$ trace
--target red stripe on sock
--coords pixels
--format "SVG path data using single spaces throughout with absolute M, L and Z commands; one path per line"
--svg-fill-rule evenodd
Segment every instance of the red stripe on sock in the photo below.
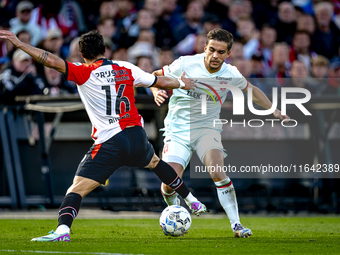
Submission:
M 178 174 L 177 177 L 167 186 L 169 186 L 176 181 L 179 177 Z
M 71 208 L 71 209 L 75 210 L 76 214 L 78 214 L 77 210 L 73 207 L 69 206 L 67 206 L 63 208 L 58 211 L 60 212 L 65 209 L 67 208 Z
M 58 217 L 58 218 L 64 215 L 69 215 L 73 218 L 74 218 L 72 214 L 68 213 L 64 213 L 62 214 Z
M 232 181 L 229 182 L 229 183 L 222 186 L 215 186 L 220 189 L 228 187 L 232 184 Z
M 177 190 L 181 185 L 182 187 L 183 182 L 182 180 L 182 183 L 175 189 L 173 190 Z
M 171 197 L 176 194 L 175 190 L 171 195 L 167 195 L 163 193 L 162 189 L 161 188 L 161 193 L 166 197 Z

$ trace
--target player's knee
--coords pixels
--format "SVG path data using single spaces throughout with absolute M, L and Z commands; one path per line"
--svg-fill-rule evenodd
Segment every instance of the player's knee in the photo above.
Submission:
M 83 199 L 88 193 L 89 193 L 93 190 L 100 185 L 100 183 L 91 179 L 86 178 L 82 177 L 76 176 L 74 180 L 72 185 L 68 189 L 66 194 L 71 193 L 76 193 L 82 196 Z
M 160 160 L 158 156 L 157 157 L 155 153 L 154 155 L 150 162 L 146 167 L 147 168 L 154 169 L 158 164 Z

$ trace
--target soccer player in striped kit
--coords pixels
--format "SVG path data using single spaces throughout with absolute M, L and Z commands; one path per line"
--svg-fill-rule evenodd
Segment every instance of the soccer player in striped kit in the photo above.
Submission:
M 32 239 L 32 241 L 50 242 L 55 241 L 70 241 L 69 233 L 72 222 L 77 215 L 83 198 L 94 189 L 105 182 L 116 169 L 123 166 L 150 168 L 160 179 L 183 197 L 194 214 L 198 215 L 207 211 L 206 207 L 193 196 L 176 172 L 170 166 L 155 155 L 153 147 L 149 142 L 143 126 L 143 121 L 136 108 L 133 88 L 140 86 L 149 87 L 153 86 L 164 89 L 175 89 L 179 88 L 187 90 L 194 89 L 196 85 L 189 79 L 184 77 L 184 72 L 179 79 L 160 77 L 147 73 L 130 63 L 122 61 L 112 61 L 104 58 L 105 46 L 102 36 L 95 30 L 82 35 L 79 42 L 79 49 L 86 64 L 68 62 L 46 51 L 31 46 L 22 42 L 10 31 L 0 31 L 0 38 L 9 40 L 13 45 L 29 54 L 38 62 L 44 65 L 55 69 L 64 74 L 67 80 L 74 81 L 77 85 L 80 97 L 92 124 L 92 136 L 94 144 L 81 161 L 76 172 L 72 185 L 67 191 L 66 195 L 60 207 L 58 218 L 58 227 L 48 235 Z

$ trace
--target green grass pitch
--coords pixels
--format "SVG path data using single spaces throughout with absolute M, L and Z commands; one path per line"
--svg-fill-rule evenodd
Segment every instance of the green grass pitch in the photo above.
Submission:
M 246 239 L 238 239 L 234 238 L 227 219 L 199 218 L 193 216 L 192 226 L 188 234 L 183 237 L 168 237 L 163 234 L 159 225 L 158 219 L 106 219 L 100 220 L 92 219 L 86 220 L 76 219 L 72 227 L 73 231 L 70 243 L 61 242 L 45 243 L 30 242 L 31 238 L 44 235 L 56 227 L 56 220 L 0 220 L 0 255 L 17 254 L 99 254 L 103 255 L 114 254 L 164 254 L 168 255 L 193 254 L 202 254 L 206 255 L 217 254 L 340 254 L 340 217 L 242 217 L 242 223 L 252 229 L 253 236 Z

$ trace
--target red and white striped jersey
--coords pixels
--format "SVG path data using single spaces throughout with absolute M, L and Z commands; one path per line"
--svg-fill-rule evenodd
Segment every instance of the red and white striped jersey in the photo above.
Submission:
M 66 60 L 66 79 L 76 83 L 78 88 L 79 94 L 92 124 L 92 137 L 97 145 L 106 141 L 121 131 L 128 126 L 143 126 L 143 122 L 142 118 L 139 114 L 135 105 L 134 91 L 133 87 L 143 86 L 150 87 L 156 83 L 157 77 L 142 70 L 133 64 L 123 61 L 113 61 L 102 58 L 97 60 L 91 64 L 71 63 Z

